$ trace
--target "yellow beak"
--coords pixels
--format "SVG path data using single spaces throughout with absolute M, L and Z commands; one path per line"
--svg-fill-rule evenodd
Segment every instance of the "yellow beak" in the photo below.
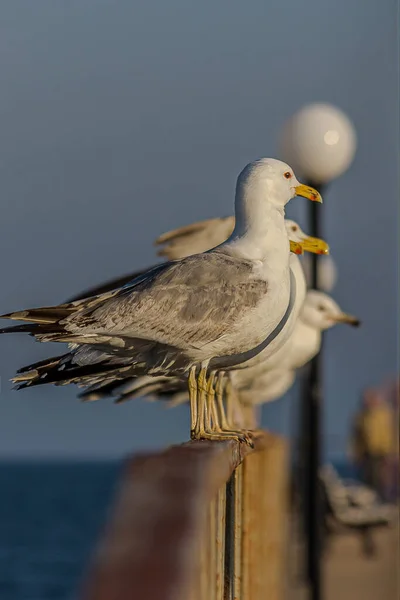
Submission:
M 358 327 L 361 325 L 361 321 L 357 318 L 351 315 L 344 313 L 340 315 L 332 317 L 333 320 L 339 323 L 345 323 L 350 325 L 354 327 Z
M 313 201 L 317 202 L 322 203 L 322 197 L 320 193 L 312 187 L 301 184 L 294 188 L 296 197 L 297 196 L 301 196 Z
M 308 252 L 321 255 L 329 255 L 329 245 L 323 240 L 319 238 L 307 236 L 301 243 L 304 252 Z
M 290 252 L 291 252 L 298 255 L 302 255 L 303 253 L 304 252 L 302 243 L 295 242 L 290 240 Z

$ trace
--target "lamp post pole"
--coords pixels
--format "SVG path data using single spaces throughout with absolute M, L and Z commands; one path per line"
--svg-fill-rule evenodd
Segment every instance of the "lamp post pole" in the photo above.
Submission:
M 303 525 L 307 542 L 306 559 L 307 574 L 310 584 L 310 595 L 313 600 L 321 600 L 321 573 L 320 562 L 322 551 L 321 527 L 323 517 L 321 491 L 319 481 L 319 472 L 321 463 L 322 445 L 322 412 L 323 408 L 322 367 L 322 344 L 320 351 L 312 360 L 305 379 L 301 406 L 303 439 L 301 451 L 303 455 L 304 480 L 303 503 Z M 317 206 L 310 205 L 309 210 L 310 235 L 317 237 L 322 237 L 321 226 L 321 216 Z M 314 254 L 311 257 L 311 267 L 310 288 L 320 290 L 318 276 L 318 256 Z M 324 186 L 317 186 L 313 184 L 322 195 L 324 191 Z
M 311 104 L 298 111 L 286 124 L 282 138 L 282 156 L 292 167 L 306 178 L 307 182 L 323 194 L 326 189 L 326 184 L 343 173 L 349 166 L 354 156 L 356 145 L 356 137 L 354 127 L 346 115 L 335 107 L 328 104 Z M 319 475 L 323 446 L 322 429 L 323 393 L 322 346 L 320 352 L 310 363 L 306 378 L 302 397 L 300 422 L 302 438 L 300 452 L 300 463 L 302 471 L 302 512 L 306 552 L 306 567 L 310 600 L 322 600 L 321 570 L 322 542 L 321 538 L 323 522 L 321 490 Z M 320 208 L 314 203 L 310 203 L 309 211 L 309 227 L 311 235 L 322 238 Z M 320 289 L 318 255 L 311 255 L 310 289 Z

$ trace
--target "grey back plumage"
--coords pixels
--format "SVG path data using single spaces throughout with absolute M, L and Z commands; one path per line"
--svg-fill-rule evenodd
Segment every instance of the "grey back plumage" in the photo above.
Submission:
M 191 256 L 180 261 L 167 263 L 157 267 L 125 287 L 112 297 L 96 304 L 93 308 L 85 309 L 84 302 L 81 308 L 65 320 L 65 329 L 72 334 L 83 336 L 109 335 L 115 338 L 141 338 L 185 349 L 199 348 L 218 339 L 238 323 L 248 309 L 256 307 L 267 293 L 267 282 L 252 276 L 253 263 L 244 259 L 240 260 L 218 250 L 210 253 Z

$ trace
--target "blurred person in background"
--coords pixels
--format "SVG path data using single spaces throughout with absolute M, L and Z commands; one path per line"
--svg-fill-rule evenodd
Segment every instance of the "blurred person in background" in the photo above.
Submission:
M 400 489 L 400 466 L 399 451 L 400 441 L 399 437 L 400 433 L 400 377 L 397 377 L 394 381 L 390 381 L 386 387 L 387 400 L 392 411 L 393 415 L 393 422 L 392 426 L 393 432 L 393 451 L 389 459 L 388 474 L 388 480 L 387 499 L 394 502 L 398 501 Z
M 387 500 L 390 478 L 391 464 L 396 451 L 396 447 L 394 431 L 395 414 L 384 393 L 377 389 L 368 389 L 364 392 L 361 408 L 357 414 L 354 421 L 352 439 L 352 450 L 353 456 L 359 468 L 363 483 L 374 489 L 382 500 Z

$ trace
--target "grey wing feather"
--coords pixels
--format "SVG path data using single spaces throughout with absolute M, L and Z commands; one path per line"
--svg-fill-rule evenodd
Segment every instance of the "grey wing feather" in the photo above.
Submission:
M 196 222 L 176 229 L 163 234 L 155 241 L 155 245 L 162 246 L 158 252 L 158 256 L 165 256 L 171 260 L 178 259 L 198 253 L 205 252 L 220 245 L 228 239 L 234 229 L 235 219 L 233 215 L 228 217 L 217 218 Z
M 122 289 L 114 296 L 88 310 L 79 310 L 65 320 L 65 329 L 73 334 L 82 337 L 100 335 L 121 336 L 127 338 L 142 338 L 185 349 L 199 347 L 219 338 L 231 329 L 234 324 L 239 321 L 246 309 L 255 307 L 266 292 L 267 282 L 252 277 L 252 262 L 243 259 L 239 260 L 219 251 L 189 257 L 180 261 L 160 265 Z

